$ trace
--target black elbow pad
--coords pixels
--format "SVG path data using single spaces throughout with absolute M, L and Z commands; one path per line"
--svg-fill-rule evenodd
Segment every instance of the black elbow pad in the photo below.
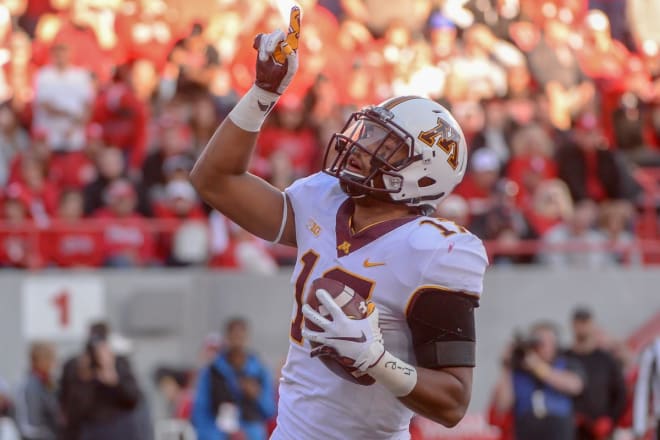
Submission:
M 417 365 L 427 368 L 462 367 L 475 367 L 476 336 L 475 331 L 474 310 L 478 305 L 478 299 L 474 296 L 458 292 L 443 290 L 435 288 L 420 289 L 414 294 L 407 310 L 407 320 L 411 333 L 414 350 L 417 360 Z

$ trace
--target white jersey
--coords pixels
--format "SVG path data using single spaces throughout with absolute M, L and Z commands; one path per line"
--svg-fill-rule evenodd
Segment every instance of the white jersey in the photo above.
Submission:
M 427 286 L 477 295 L 481 295 L 483 276 L 488 263 L 482 243 L 478 238 L 453 223 L 429 217 L 410 217 L 378 223 L 355 234 L 351 234 L 350 217 L 354 203 L 341 189 L 336 178 L 319 173 L 293 183 L 285 192 L 294 210 L 298 258 L 292 278 L 295 294 L 292 316 L 289 353 L 282 374 L 277 428 L 272 438 L 277 440 L 380 439 L 408 439 L 410 419 L 413 413 L 386 389 L 378 384 L 363 386 L 342 379 L 326 368 L 319 359 L 310 357 L 310 345 L 299 335 L 304 321 L 300 310 L 311 282 L 320 277 L 334 278 L 345 283 L 363 296 L 368 296 L 377 306 L 385 347 L 394 355 L 412 364 L 416 363 L 406 318 L 407 308 L 416 291 Z

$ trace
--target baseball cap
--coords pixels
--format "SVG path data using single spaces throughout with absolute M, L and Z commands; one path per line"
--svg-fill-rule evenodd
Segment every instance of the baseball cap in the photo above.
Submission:
M 429 27 L 431 30 L 444 29 L 456 29 L 456 26 L 453 21 L 441 13 L 437 12 L 432 14 L 429 20 Z
M 196 199 L 196 193 L 194 188 L 188 181 L 182 180 L 174 180 L 167 184 L 165 191 L 168 198 L 173 199 L 181 198 L 182 199 L 193 201 Z
M 472 156 L 471 164 L 472 170 L 476 172 L 493 171 L 499 171 L 500 167 L 500 163 L 498 158 L 496 154 L 491 149 L 487 148 L 481 148 L 475 152 Z
M 183 171 L 187 172 L 191 170 L 193 166 L 193 161 L 190 157 L 183 155 L 175 155 L 166 159 L 163 163 L 163 171 L 165 175 L 170 175 L 177 171 Z

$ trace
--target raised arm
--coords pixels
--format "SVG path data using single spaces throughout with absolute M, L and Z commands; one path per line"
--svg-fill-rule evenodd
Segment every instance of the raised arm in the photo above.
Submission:
M 280 30 L 267 35 L 261 34 L 255 40 L 255 47 L 258 51 L 256 82 L 216 131 L 198 159 L 190 175 L 190 180 L 205 201 L 248 231 L 264 239 L 295 246 L 296 242 L 292 208 L 283 193 L 265 181 L 249 173 L 248 167 L 262 123 L 290 82 L 298 67 L 298 55 L 288 42 L 299 37 L 300 17 L 299 12 L 295 17 L 292 10 L 292 20 L 299 20 L 291 25 L 288 37 Z M 286 53 L 286 60 L 282 63 L 275 61 L 273 54 L 278 49 Z

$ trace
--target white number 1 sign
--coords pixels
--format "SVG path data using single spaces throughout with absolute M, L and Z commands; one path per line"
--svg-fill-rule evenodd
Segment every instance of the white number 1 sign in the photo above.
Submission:
M 71 276 L 67 277 L 51 276 L 28 277 L 22 284 L 22 325 L 24 336 L 28 339 L 71 340 L 78 340 L 86 337 L 88 325 L 95 320 L 102 319 L 105 314 L 105 304 L 103 284 L 101 279 L 88 276 Z

